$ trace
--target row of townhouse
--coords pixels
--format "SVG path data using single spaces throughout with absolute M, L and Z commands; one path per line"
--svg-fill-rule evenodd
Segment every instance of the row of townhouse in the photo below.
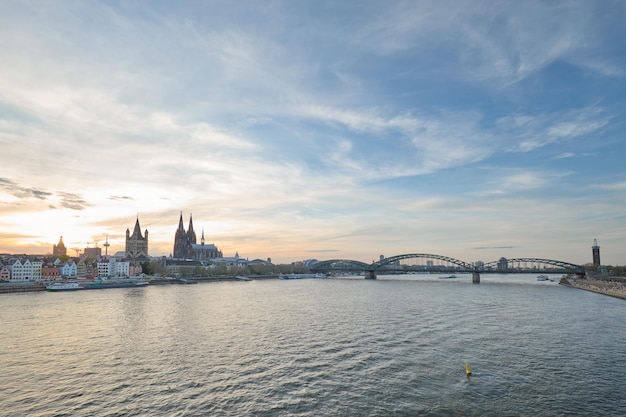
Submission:
M 9 282 L 27 282 L 50 281 L 60 278 L 95 277 L 125 277 L 140 274 L 142 268 L 132 266 L 129 262 L 119 261 L 112 259 L 103 259 L 94 264 L 90 263 L 85 263 L 82 259 L 77 262 L 70 260 L 66 262 L 61 262 L 57 259 L 54 263 L 44 266 L 42 260 L 22 259 L 8 259 L 4 265 L 0 262 L 0 281 Z
M 0 265 L 0 281 L 21 282 L 41 281 L 42 276 L 42 270 L 43 262 L 38 260 L 22 259 L 14 259 L 9 261 L 6 265 Z

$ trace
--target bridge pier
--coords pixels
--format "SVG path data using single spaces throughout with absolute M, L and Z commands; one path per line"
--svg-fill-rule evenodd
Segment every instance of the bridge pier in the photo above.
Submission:
M 480 282 L 480 273 L 475 271 L 476 272 L 472 272 L 472 282 L 475 284 L 479 284 Z
M 365 275 L 365 279 L 376 279 L 376 272 L 374 271 L 366 271 Z

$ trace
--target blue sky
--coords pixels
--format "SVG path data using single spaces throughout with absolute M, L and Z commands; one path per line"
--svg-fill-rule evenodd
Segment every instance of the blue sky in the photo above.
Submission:
M 432 253 L 470 261 L 520 257 L 540 257 L 578 263 L 590 262 L 593 239 L 598 238 L 604 264 L 626 264 L 626 123 L 626 2 L 622 1 L 314 1 L 62 1 L 0 1 L 0 252 L 46 253 L 62 234 L 69 248 L 101 245 L 108 234 L 112 250 L 123 250 L 125 231 L 138 220 L 150 233 L 150 255 L 170 255 L 181 210 L 186 224 L 192 212 L 195 229 L 230 257 L 236 252 L 251 259 L 271 257 L 275 262 L 344 258 L 370 262 L 382 254 Z

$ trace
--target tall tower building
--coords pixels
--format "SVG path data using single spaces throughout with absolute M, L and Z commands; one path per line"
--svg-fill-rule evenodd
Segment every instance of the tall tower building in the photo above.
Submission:
M 61 235 L 58 244 L 54 245 L 53 246 L 53 255 L 55 256 L 59 256 L 66 255 L 67 250 L 63 242 L 62 236 Z
M 138 218 L 137 218 L 132 235 L 131 236 L 129 228 L 126 232 L 125 257 L 129 259 L 135 260 L 143 258 L 148 258 L 148 229 L 143 236 L 142 234 Z
M 173 254 L 173 257 L 177 259 L 183 259 L 187 258 L 188 248 L 188 235 L 184 228 L 182 212 L 181 211 L 179 222 L 178 229 L 176 230 Z
M 597 243 L 597 239 L 594 239 L 594 240 L 592 248 L 593 266 L 599 266 L 601 265 L 600 256 L 600 248 Z
M 197 241 L 195 232 L 193 228 L 193 225 L 192 216 L 190 213 L 189 225 L 188 229 L 187 234 L 188 243 L 193 245 L 197 244 Z

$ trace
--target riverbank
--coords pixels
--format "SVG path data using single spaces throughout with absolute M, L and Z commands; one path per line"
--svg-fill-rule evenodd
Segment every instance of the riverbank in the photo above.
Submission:
M 36 284 L 22 284 L 8 283 L 0 284 L 0 294 L 7 293 L 31 292 L 40 291 L 45 291 L 46 289 L 44 285 Z
M 149 277 L 145 278 L 149 281 L 149 285 L 176 285 L 193 284 L 203 282 L 239 281 L 244 281 L 270 279 L 279 279 L 278 275 L 261 275 L 249 277 L 224 275 L 226 276 L 198 277 L 193 277 L 184 279 L 167 277 Z M 31 292 L 46 291 L 46 285 L 39 283 L 0 283 L 0 294 L 7 293 Z
M 578 279 L 570 277 L 564 277 L 560 282 L 560 284 L 580 289 L 626 300 L 626 286 L 624 281 L 620 279 L 618 280 L 610 280 L 590 278 Z

